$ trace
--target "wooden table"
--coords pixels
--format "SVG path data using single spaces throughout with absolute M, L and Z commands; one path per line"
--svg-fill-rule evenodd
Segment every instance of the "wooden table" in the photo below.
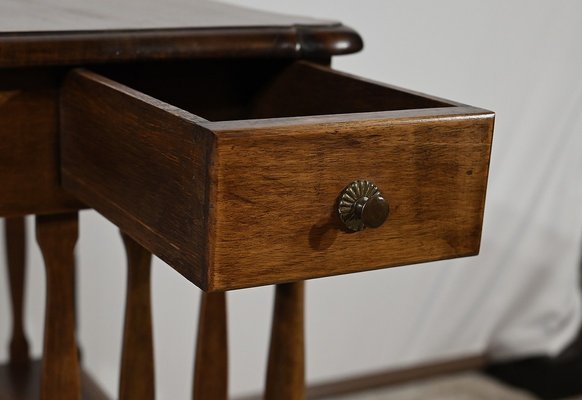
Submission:
M 266 390 L 267 399 L 299 399 L 304 397 L 303 280 L 312 278 L 477 254 L 479 248 L 494 115 L 488 111 L 359 78 L 329 69 L 330 57 L 360 51 L 363 42 L 355 32 L 339 23 L 264 13 L 211 2 L 137 0 L 88 2 L 68 0 L 34 1 L 0 0 L 0 205 L 0 216 L 5 216 L 13 318 L 10 364 L 0 369 L 0 397 L 58 399 L 104 398 L 103 394 L 80 369 L 75 330 L 73 253 L 78 233 L 78 210 L 91 206 L 120 228 L 128 257 L 128 284 L 119 398 L 128 399 L 154 398 L 154 373 L 150 295 L 150 262 L 152 252 L 204 291 L 201 306 L 193 395 L 201 400 L 227 398 L 226 290 L 277 283 Z M 24 244 L 23 215 L 36 215 L 36 236 L 46 265 L 47 289 L 43 362 L 31 362 L 23 326 Z

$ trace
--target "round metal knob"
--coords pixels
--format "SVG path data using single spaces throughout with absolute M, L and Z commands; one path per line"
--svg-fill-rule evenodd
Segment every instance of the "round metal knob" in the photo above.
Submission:
M 353 182 L 344 189 L 340 195 L 338 203 L 338 214 L 340 219 L 349 230 L 356 231 L 360 231 L 366 228 L 378 228 L 385 222 L 389 214 L 389 205 L 376 185 L 369 181 L 363 180 L 358 180 Z

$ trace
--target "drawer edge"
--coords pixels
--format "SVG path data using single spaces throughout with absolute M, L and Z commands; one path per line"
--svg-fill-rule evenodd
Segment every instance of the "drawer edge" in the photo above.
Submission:
M 208 286 L 209 263 L 208 244 L 211 173 L 215 139 L 214 134 L 198 124 L 196 120 L 189 116 L 146 96 L 141 96 L 119 84 L 91 72 L 73 71 L 64 82 L 61 98 L 61 166 L 63 187 L 88 205 L 101 213 L 147 249 L 168 263 L 189 280 L 205 291 Z

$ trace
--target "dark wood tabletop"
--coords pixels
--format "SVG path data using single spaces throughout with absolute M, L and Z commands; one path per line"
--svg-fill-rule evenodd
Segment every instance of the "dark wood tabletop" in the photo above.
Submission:
M 68 65 L 120 61 L 213 57 L 324 57 L 355 52 L 362 48 L 362 41 L 358 34 L 337 22 L 304 17 L 289 16 L 238 7 L 217 2 L 177 0 L 162 1 L 146 0 L 83 2 L 67 0 L 28 1 L 1 0 L 0 5 L 0 67 Z

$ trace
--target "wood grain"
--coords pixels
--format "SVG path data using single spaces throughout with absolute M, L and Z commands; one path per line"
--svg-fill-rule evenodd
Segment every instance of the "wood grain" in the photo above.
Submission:
M 201 299 L 195 361 L 193 387 L 193 400 L 226 400 L 228 396 L 228 348 L 226 292 L 203 293 Z
M 275 297 L 266 383 L 265 400 L 300 400 L 305 398 L 304 321 L 304 282 L 298 282 L 277 285 L 275 291 Z
M 404 111 L 331 118 L 304 118 L 260 124 L 244 123 L 218 133 L 215 169 L 214 207 L 211 287 L 240 287 L 318 277 L 477 254 L 479 249 L 493 122 L 492 114 L 458 107 L 431 115 L 435 111 L 408 113 Z M 369 179 L 381 189 L 390 205 L 391 215 L 382 227 L 351 234 L 342 228 L 335 213 L 336 199 L 345 186 L 357 179 Z
M 202 288 L 206 288 L 206 271 L 200 268 L 207 263 L 207 221 L 209 210 L 207 187 L 209 183 L 208 170 L 211 164 L 212 133 L 196 124 L 200 119 L 155 100 L 150 101 L 138 93 L 118 91 L 114 84 L 92 73 L 83 71 L 71 75 L 65 84 L 62 95 L 62 146 L 63 156 L 62 165 L 63 185 L 82 200 L 95 208 L 143 246 Z
M 75 198 L 65 192 L 60 185 L 59 176 L 58 87 L 61 73 L 42 69 L 11 70 L 1 69 L 0 74 L 0 182 L 2 186 L 0 193 L 0 216 L 16 216 L 28 214 L 39 214 L 56 213 L 78 209 L 82 206 Z
M 318 20 L 306 17 L 287 16 L 207 1 L 172 0 L 161 2 L 153 0 L 116 2 L 112 0 L 93 2 L 76 2 L 68 0 L 48 0 L 41 2 L 24 2 L 16 0 L 5 0 L 0 3 L 0 67 L 51 66 L 74 65 L 144 60 L 261 57 L 319 58 L 359 51 L 363 45 L 360 36 L 352 30 L 336 22 Z
M 119 399 L 126 400 L 144 400 L 155 399 L 155 378 L 153 332 L 151 304 L 151 286 L 150 282 L 151 264 L 151 254 L 130 237 L 122 232 L 121 234 L 124 244 L 127 257 L 127 285 L 125 315 L 119 389 Z
M 200 0 L 193 2 L 186 0 L 167 0 L 162 3 L 154 0 L 126 0 L 122 3 L 112 0 L 104 0 L 97 2 L 78 2 L 71 0 L 45 0 L 41 2 L 24 2 L 17 0 L 3 0 L 0 4 L 0 33 L 55 32 L 60 33 L 85 31 L 116 31 L 155 30 L 187 28 L 211 28 L 218 29 L 228 27 L 270 27 L 299 25 L 316 26 L 335 26 L 337 22 L 306 17 L 292 16 L 241 7 L 214 1 Z
M 79 399 L 81 391 L 80 372 L 75 334 L 74 299 L 74 281 L 73 277 L 74 259 L 74 250 L 78 234 L 78 218 L 77 213 L 64 214 L 36 217 L 36 237 L 44 260 L 46 272 L 46 302 L 42 376 L 40 396 L 41 400 L 50 400 L 57 399 L 70 400 Z
M 247 118 L 257 119 L 338 114 L 350 114 L 366 112 L 380 111 L 433 108 L 457 106 L 461 104 L 397 87 L 376 82 L 341 72 L 330 70 L 327 66 L 304 62 L 296 62 L 282 67 L 275 76 L 267 80 L 256 97 Z
M 143 245 L 204 290 L 224 290 L 299 280 L 477 254 L 479 249 L 494 116 L 491 112 L 342 74 L 317 65 L 302 63 L 273 67 L 262 82 L 237 99 L 253 105 L 245 109 L 232 104 L 233 115 L 262 118 L 210 122 L 203 118 L 220 114 L 201 108 L 208 115 L 197 116 L 198 102 L 181 102 L 181 110 L 92 72 L 78 71 L 70 75 L 63 91 L 63 182 L 66 188 L 134 236 Z M 356 179 L 372 180 L 382 191 L 390 204 L 391 216 L 381 228 L 354 233 L 345 232 L 335 214 L 337 197 L 344 187 Z M 181 76 L 181 84 L 163 85 L 163 77 L 157 76 L 156 97 L 180 101 L 195 88 L 211 88 L 213 76 Z M 220 88 L 223 93 L 236 93 L 237 85 L 228 90 Z M 96 94 L 89 99 L 84 95 L 87 91 Z
M 26 240 L 25 219 L 21 217 L 5 218 L 5 229 L 6 253 L 9 282 L 12 318 L 12 328 L 10 346 L 10 365 L 19 367 L 26 366 L 29 362 L 29 347 L 24 328 L 24 304 L 25 282 L 26 254 Z
M 350 28 L 342 26 L 323 28 L 314 28 L 294 26 L 275 28 L 242 28 L 174 30 L 126 32 L 109 31 L 89 33 L 69 33 L 62 35 L 50 33 L 0 36 L 0 67 L 6 68 L 40 66 L 74 66 L 103 63 L 168 60 L 197 59 L 267 57 L 288 58 L 324 58 L 334 55 L 355 53 L 363 48 L 361 37 Z M 307 42 L 306 38 L 317 38 L 318 43 Z

